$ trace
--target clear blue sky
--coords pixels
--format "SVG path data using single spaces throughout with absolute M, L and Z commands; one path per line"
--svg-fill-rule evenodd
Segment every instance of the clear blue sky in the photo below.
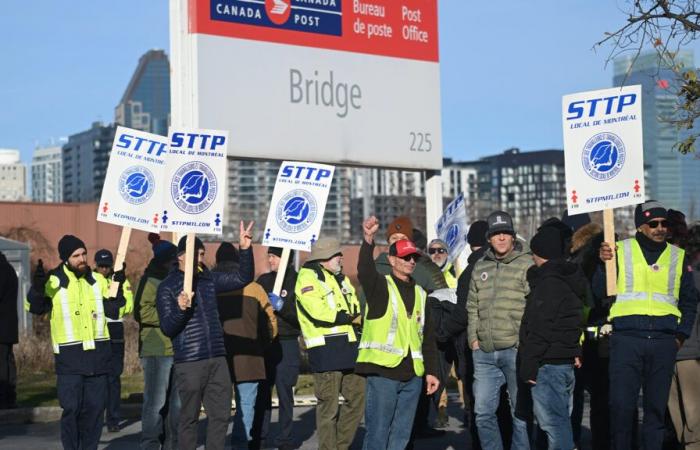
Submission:
M 592 1 L 588 0 L 508 0 L 495 2 L 466 0 L 439 0 L 439 17 L 443 138 L 445 155 L 460 160 L 473 159 L 515 146 L 528 150 L 563 147 L 560 115 L 561 95 L 574 92 L 609 87 L 612 81 L 612 67 L 604 67 L 609 47 L 593 51 L 593 44 L 626 19 L 621 10 L 628 4 L 623 0 Z M 3 5 L 0 21 L 0 102 L 0 147 L 21 149 L 23 161 L 29 162 L 34 146 L 87 129 L 94 120 L 113 121 L 115 107 L 124 91 L 141 55 L 150 48 L 169 49 L 167 0 L 71 1 L 42 0 L 22 1 L 14 0 Z

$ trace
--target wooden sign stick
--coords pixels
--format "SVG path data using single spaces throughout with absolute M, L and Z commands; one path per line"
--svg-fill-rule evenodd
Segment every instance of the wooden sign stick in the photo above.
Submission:
M 123 269 L 126 253 L 128 249 L 128 245 L 132 228 L 124 226 L 122 230 L 118 248 L 115 261 L 114 270 L 115 272 Z M 112 281 L 110 285 L 109 292 L 109 296 L 114 299 L 117 295 L 119 283 Z
M 186 242 L 184 277 L 183 291 L 188 294 L 190 307 L 193 295 L 192 289 L 194 268 L 195 237 L 195 233 L 187 233 Z
M 611 260 L 605 262 L 606 277 L 607 285 L 607 295 L 612 296 L 617 295 L 617 275 L 616 264 L 615 241 L 615 227 L 613 209 L 605 209 L 603 214 L 604 222 L 604 241 L 610 245 L 613 251 L 613 256 Z
M 290 248 L 283 248 L 277 272 L 273 289 L 273 293 L 279 296 L 280 294 L 287 267 L 290 254 Z

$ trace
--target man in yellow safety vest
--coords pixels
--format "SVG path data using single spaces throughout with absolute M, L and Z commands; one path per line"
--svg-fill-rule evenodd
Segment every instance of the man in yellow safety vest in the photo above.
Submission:
M 390 244 L 388 260 L 393 272 L 387 276 L 378 273 L 373 260 L 374 237 L 379 227 L 376 217 L 372 216 L 363 222 L 364 237 L 358 262 L 358 276 L 367 299 L 367 305 L 356 370 L 367 377 L 365 413 L 366 434 L 363 449 L 404 449 L 409 440 L 419 398 L 425 375 L 427 395 L 431 395 L 438 389 L 439 382 L 436 376 L 437 362 L 437 353 L 435 336 L 429 308 L 426 308 L 427 294 L 411 277 L 420 255 L 413 242 L 405 238 Z
M 640 386 L 644 396 L 644 422 L 642 426 L 642 447 L 648 449 L 661 449 L 663 444 L 665 414 L 677 350 L 690 333 L 695 318 L 698 296 L 683 250 L 665 242 L 668 226 L 666 209 L 657 201 L 648 201 L 635 208 L 635 223 L 637 230 L 636 236 L 616 243 L 618 268 L 617 283 L 618 295 L 608 314 L 613 326 L 610 341 L 610 396 L 612 446 L 618 450 L 630 449 Z M 604 242 L 600 249 L 601 261 L 611 260 L 613 253 L 610 244 Z M 599 269 L 593 282 L 598 294 L 602 296 L 603 271 Z

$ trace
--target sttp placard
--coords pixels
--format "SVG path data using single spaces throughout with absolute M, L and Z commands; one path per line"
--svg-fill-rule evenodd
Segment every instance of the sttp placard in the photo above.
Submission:
M 129 227 L 151 232 L 159 232 L 161 223 L 160 215 L 162 211 L 163 181 L 168 153 L 168 141 L 167 137 L 119 126 L 116 131 L 97 214 L 98 221 Z
M 187 0 L 174 0 L 171 15 L 172 80 L 174 108 L 188 118 L 182 123 L 194 126 L 229 130 L 236 139 L 229 147 L 230 154 L 237 157 L 284 160 L 300 158 L 327 163 L 419 169 L 442 169 L 437 0 Z
M 644 201 L 645 195 L 642 120 L 642 98 L 640 85 L 635 85 L 573 94 L 564 96 L 562 105 L 567 199 L 568 213 L 572 215 L 638 204 Z
M 464 199 L 463 193 L 460 193 L 446 208 L 436 225 L 437 236 L 448 244 L 448 261 L 452 262 L 457 259 L 467 245 L 467 235 L 469 226 Z
M 226 173 L 226 156 L 228 141 L 228 132 L 216 130 L 177 128 L 171 128 L 169 132 L 169 149 L 164 184 L 165 191 L 164 195 L 161 231 L 189 233 L 222 234 L 222 229 Z
M 284 161 L 279 170 L 270 206 L 262 245 L 288 248 L 303 251 L 310 251 L 312 244 L 319 238 L 328 195 L 330 191 L 334 173 L 334 166 L 315 163 Z

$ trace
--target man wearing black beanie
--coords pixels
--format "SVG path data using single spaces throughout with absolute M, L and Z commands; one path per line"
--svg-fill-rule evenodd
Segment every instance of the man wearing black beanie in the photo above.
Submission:
M 580 367 L 581 348 L 579 344 L 583 320 L 583 304 L 587 288 L 587 281 L 579 265 L 566 261 L 561 232 L 553 226 L 543 226 L 532 239 L 530 245 L 535 265 L 528 270 L 527 277 L 530 289 L 520 329 L 520 343 L 518 351 L 520 362 L 519 375 L 523 382 L 531 384 L 534 414 L 540 427 L 547 435 L 549 448 L 564 449 L 574 448 L 572 428 L 569 412 L 569 403 L 574 387 L 574 366 Z
M 47 273 L 43 269 L 43 262 L 39 260 L 25 307 L 30 312 L 39 315 L 50 312 L 51 334 L 55 360 L 58 399 L 63 411 L 61 419 L 61 440 L 64 448 L 97 448 L 101 436 L 107 391 L 111 352 L 109 330 L 106 323 L 107 318 L 115 319 L 119 318 L 119 309 L 125 305 L 122 286 L 126 279 L 123 269 L 115 273 L 113 279 L 119 283 L 117 298 L 109 298 L 109 285 L 101 283 L 95 279 L 87 263 L 87 251 L 84 242 L 75 236 L 66 234 L 59 242 L 58 251 L 62 264 Z
M 666 242 L 668 229 L 667 210 L 661 203 L 652 200 L 638 205 L 635 210 L 635 223 L 637 230 L 636 237 L 617 242 L 617 297 L 609 312 L 613 332 L 610 341 L 610 409 L 615 412 L 611 417 L 612 446 L 619 450 L 630 449 L 639 390 L 643 387 L 644 420 L 641 447 L 649 449 L 661 449 L 664 441 L 666 410 L 677 350 L 691 333 L 697 309 L 698 295 L 694 285 L 693 274 L 687 270 L 689 264 L 683 249 Z M 613 257 L 612 244 L 603 242 L 598 255 L 603 262 Z M 600 291 L 606 285 L 601 264 L 592 285 Z M 603 297 L 603 292 L 596 293 Z

